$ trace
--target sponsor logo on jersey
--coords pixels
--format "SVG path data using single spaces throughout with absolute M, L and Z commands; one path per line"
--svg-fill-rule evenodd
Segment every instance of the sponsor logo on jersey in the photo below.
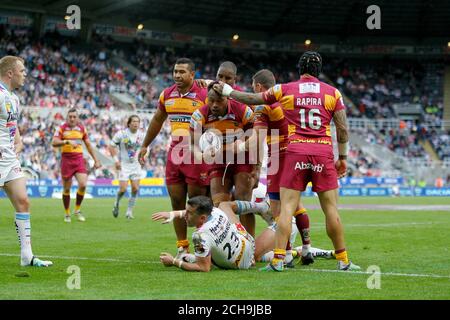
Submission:
M 301 94 L 310 93 L 320 93 L 320 84 L 318 83 L 311 82 L 308 82 L 304 83 L 300 83 L 299 86 L 299 91 Z
M 186 97 L 194 99 L 195 97 L 196 99 L 196 95 L 197 96 L 195 92 L 191 92 L 187 94 Z

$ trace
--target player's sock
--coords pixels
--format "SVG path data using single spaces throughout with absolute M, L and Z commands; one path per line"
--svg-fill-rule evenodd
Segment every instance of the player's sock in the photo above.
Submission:
M 136 193 L 132 193 L 130 198 L 129 199 L 127 211 L 127 215 L 132 215 L 132 212 L 135 205 L 137 196 L 137 191 Z
M 70 190 L 68 193 L 64 193 L 64 191 L 62 197 L 65 213 L 67 216 L 70 215 Z
M 236 214 L 239 215 L 243 215 L 251 213 L 257 213 L 261 214 L 265 213 L 270 209 L 269 205 L 265 202 L 255 203 L 257 202 L 244 201 L 236 200 L 237 210 Z
M 345 248 L 334 251 L 336 252 L 335 253 L 335 256 L 336 260 L 341 261 L 346 265 L 350 264 L 349 263 L 347 252 Z
M 15 223 L 21 249 L 21 265 L 23 266 L 30 265 L 33 258 L 33 255 L 31 245 L 31 234 L 30 213 L 28 212 L 16 212 L 15 217 Z
M 121 192 L 119 191 L 116 196 L 115 206 L 117 206 L 115 207 L 119 206 L 120 201 L 123 196 L 125 193 L 126 192 Z
M 84 198 L 84 196 L 86 192 L 78 190 L 77 193 L 76 198 L 75 213 L 79 213 L 80 212 L 81 204 Z
M 264 262 L 271 262 L 274 257 L 274 252 L 272 251 L 270 251 L 262 255 L 261 260 L 259 261 Z
M 310 235 L 310 226 L 309 217 L 306 212 L 305 208 L 301 209 L 298 209 L 294 214 L 295 219 L 297 227 L 300 233 L 302 240 L 303 247 L 302 248 L 302 255 L 306 255 L 309 251 L 311 246 Z
M 189 240 L 185 239 L 183 240 L 178 240 L 176 244 L 177 246 L 177 248 L 182 248 L 186 250 L 188 253 L 189 249 Z
M 276 265 L 280 263 L 280 262 L 284 262 L 286 255 L 286 249 L 274 249 L 274 256 L 271 262 L 272 265 Z

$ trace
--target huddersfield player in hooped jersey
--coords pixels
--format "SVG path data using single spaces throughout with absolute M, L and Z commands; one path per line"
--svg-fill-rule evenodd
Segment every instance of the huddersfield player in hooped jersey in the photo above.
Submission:
M 195 64 L 189 58 L 180 58 L 175 63 L 173 70 L 173 77 L 175 84 L 163 90 L 159 99 L 159 105 L 151 121 L 139 153 L 139 162 L 144 165 L 148 147 L 159 133 L 166 119 L 170 120 L 172 141 L 168 152 L 165 175 L 166 183 L 173 210 L 184 210 L 186 205 L 186 197 L 191 197 L 207 194 L 208 177 L 206 167 L 201 164 L 195 164 L 190 149 L 190 142 L 189 125 L 193 112 L 205 104 L 206 96 L 206 89 L 198 86 L 194 79 L 195 71 Z M 185 220 L 174 220 L 174 226 L 177 238 L 178 256 L 189 251 L 189 242 L 187 238 L 187 226 Z
M 214 163 L 209 166 L 210 189 L 213 202 L 216 207 L 222 202 L 231 200 L 231 192 L 234 185 L 234 198 L 237 200 L 247 200 L 251 198 L 253 184 L 251 174 L 254 170 L 254 164 L 250 164 L 250 160 L 248 154 L 240 158 L 236 157 L 233 148 L 229 149 L 226 147 L 234 144 L 234 140 L 242 137 L 244 132 L 252 127 L 253 115 L 251 108 L 245 105 L 217 94 L 212 88 L 215 83 L 211 83 L 208 87 L 208 104 L 199 109 L 193 114 L 190 127 L 191 133 L 191 142 L 194 147 L 198 145 L 198 141 L 201 134 L 209 130 L 216 131 L 223 139 L 222 151 L 220 155 L 215 155 Z M 242 221 L 244 225 L 249 232 L 253 236 L 255 231 L 252 223 L 247 224 L 249 221 Z
M 298 64 L 300 75 L 299 81 L 286 84 L 276 85 L 266 92 L 257 94 L 244 93 L 236 91 L 226 84 L 214 85 L 215 90 L 224 95 L 248 104 L 256 104 L 281 102 L 288 124 L 289 144 L 280 186 L 281 210 L 276 233 L 276 242 L 273 261 L 264 270 L 282 271 L 284 258 L 286 253 L 285 249 L 291 229 L 291 218 L 297 207 L 300 196 L 299 191 L 305 190 L 307 184 L 311 181 L 313 186 L 313 191 L 318 193 L 321 206 L 326 216 L 327 232 L 333 243 L 339 270 L 357 270 L 361 268 L 349 261 L 345 245 L 343 228 L 337 209 L 338 186 L 337 179 L 345 175 L 347 167 L 346 160 L 348 152 L 348 134 L 346 113 L 340 92 L 336 89 L 318 80 L 322 65 L 322 57 L 316 52 L 307 51 L 301 57 Z M 339 159 L 334 163 L 330 124 L 332 119 L 336 126 L 339 155 Z
M 267 135 L 268 155 L 267 191 L 270 201 L 270 206 L 273 218 L 278 218 L 280 211 L 280 188 L 281 176 L 283 171 L 286 152 L 288 145 L 288 124 L 283 112 L 282 106 L 279 102 L 271 105 L 266 104 L 254 106 L 255 119 L 253 128 L 256 141 L 263 142 Z M 297 209 L 294 214 L 296 227 L 300 232 L 302 243 L 302 254 L 301 258 L 302 264 L 306 265 L 313 262 L 313 257 L 309 250 L 311 246 L 309 233 L 310 229 L 309 217 L 305 208 L 300 201 Z M 275 78 L 272 72 L 266 69 L 262 69 L 256 73 L 252 78 L 252 83 L 253 91 L 257 93 L 266 91 L 275 85 Z M 274 237 L 273 228 L 268 227 L 257 239 L 257 248 L 263 249 L 267 246 L 273 248 Z M 291 261 L 290 255 L 291 243 L 288 243 L 286 261 Z M 248 149 L 248 145 L 254 143 L 252 138 L 247 141 L 246 149 Z M 250 204 L 244 203 L 237 208 L 244 208 Z M 264 145 L 259 145 L 258 148 L 262 149 Z
M 52 143 L 52 147 L 61 147 L 61 174 L 63 185 L 63 191 L 62 198 L 65 211 L 65 216 L 64 221 L 69 223 L 71 222 L 70 211 L 70 192 L 73 176 L 77 180 L 78 186 L 74 214 L 78 220 L 84 222 L 85 218 L 81 212 L 81 206 L 86 190 L 88 176 L 83 155 L 83 142 L 88 152 L 94 160 L 94 169 L 101 168 L 101 163 L 97 158 L 91 145 L 85 127 L 80 123 L 77 109 L 71 107 L 67 114 L 67 121 L 60 126 L 55 132 Z

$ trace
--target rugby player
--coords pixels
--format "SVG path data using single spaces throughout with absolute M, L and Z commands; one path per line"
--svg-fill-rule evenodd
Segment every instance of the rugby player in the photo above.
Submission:
M 28 197 L 26 187 L 26 180 L 23 174 L 20 163 L 18 159 L 18 155 L 23 147 L 20 133 L 18 129 L 19 109 L 19 99 L 13 91 L 23 86 L 27 74 L 23 59 L 15 56 L 4 56 L 0 61 L 0 186 L 7 195 L 15 210 L 15 224 L 21 249 L 20 258 L 21 256 L 20 266 L 48 267 L 54 264 L 50 261 L 43 261 L 33 255 L 31 243 L 30 204 Z
M 163 252 L 160 256 L 161 262 L 166 266 L 174 266 L 187 271 L 194 271 L 209 272 L 213 264 L 224 269 L 249 269 L 254 263 L 254 257 L 255 243 L 253 238 L 240 223 L 236 215 L 232 212 L 225 212 L 220 208 L 214 208 L 211 199 L 205 196 L 198 196 L 188 200 L 186 210 L 171 212 L 160 212 L 152 215 L 152 219 L 155 221 L 163 220 L 163 223 L 171 218 L 175 220 L 185 219 L 189 227 L 195 227 L 196 229 L 192 235 L 195 251 L 195 259 L 191 260 L 193 262 L 187 262 L 183 259 L 175 258 L 168 253 Z
M 97 169 L 101 167 L 100 161 L 98 160 L 90 143 L 86 129 L 80 122 L 78 113 L 76 108 L 70 108 L 67 114 L 67 121 L 58 127 L 54 135 L 52 143 L 52 147 L 61 147 L 61 174 L 63 185 L 63 192 L 62 197 L 65 213 L 64 221 L 69 223 L 71 222 L 70 209 L 70 191 L 72 184 L 72 179 L 74 176 L 78 183 L 78 188 L 76 196 L 76 202 L 74 212 L 75 217 L 77 217 L 78 221 L 84 222 L 85 218 L 81 212 L 81 205 L 86 191 L 87 179 L 88 178 L 83 151 L 82 143 L 84 143 L 88 152 L 94 161 L 94 168 Z
M 194 151 L 198 146 L 198 142 L 201 134 L 209 130 L 212 130 L 219 134 L 222 139 L 223 143 L 220 154 L 215 155 L 214 163 L 210 163 L 209 167 L 210 189 L 213 202 L 217 208 L 222 201 L 230 201 L 232 189 L 234 185 L 234 198 L 237 200 L 250 200 L 252 192 L 252 173 L 254 169 L 254 165 L 250 164 L 249 154 L 245 154 L 242 158 L 237 158 L 233 149 L 228 149 L 227 146 L 233 145 L 235 138 L 239 138 L 243 135 L 244 131 L 251 128 L 253 119 L 253 112 L 250 107 L 222 96 L 212 89 L 213 83 L 208 86 L 208 102 L 193 114 L 190 125 L 191 135 L 191 142 Z M 253 223 L 244 225 L 249 233 L 254 237 L 255 231 L 254 218 Z
M 149 146 L 159 133 L 166 119 L 170 120 L 172 141 L 168 153 L 165 179 L 173 210 L 183 210 L 186 206 L 186 197 L 191 198 L 195 196 L 207 194 L 207 186 L 209 185 L 207 169 L 203 164 L 195 164 L 190 148 L 189 125 L 193 112 L 204 105 L 207 97 L 206 89 L 200 88 L 194 80 L 195 70 L 195 64 L 189 58 L 180 58 L 175 63 L 173 70 L 173 77 L 175 84 L 163 90 L 159 98 L 159 105 L 151 121 L 139 153 L 139 160 L 142 166 L 145 162 L 145 157 Z M 187 238 L 187 226 L 185 220 L 174 220 L 174 227 L 177 238 L 177 246 L 178 254 L 189 252 L 189 242 Z
M 145 172 L 138 161 L 137 154 L 144 139 L 145 135 L 144 130 L 140 129 L 140 117 L 136 115 L 131 115 L 127 121 L 127 128 L 119 131 L 116 133 L 111 141 L 110 147 L 110 151 L 115 161 L 115 166 L 119 173 L 119 188 L 112 212 L 114 217 L 118 218 L 119 210 L 119 205 L 120 201 L 127 189 L 128 181 L 130 181 L 131 187 L 131 194 L 129 198 L 126 216 L 127 219 L 134 219 L 133 213 L 133 209 L 135 205 L 140 183 L 140 179 L 145 176 Z

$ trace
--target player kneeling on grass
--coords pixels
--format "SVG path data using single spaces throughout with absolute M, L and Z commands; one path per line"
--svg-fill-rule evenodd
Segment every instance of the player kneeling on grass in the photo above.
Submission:
M 197 228 L 192 235 L 195 251 L 195 256 L 188 254 L 182 259 L 175 259 L 171 254 L 163 252 L 160 257 L 161 262 L 166 266 L 175 266 L 187 271 L 196 271 L 209 272 L 213 263 L 217 266 L 224 269 L 249 269 L 254 263 L 255 242 L 253 238 L 240 223 L 238 217 L 232 212 L 225 212 L 220 207 L 215 209 L 211 199 L 205 196 L 197 196 L 188 200 L 186 210 L 167 212 L 160 212 L 152 215 L 152 219 L 156 221 L 164 219 L 163 223 L 168 223 L 175 219 L 185 219 L 188 226 Z

